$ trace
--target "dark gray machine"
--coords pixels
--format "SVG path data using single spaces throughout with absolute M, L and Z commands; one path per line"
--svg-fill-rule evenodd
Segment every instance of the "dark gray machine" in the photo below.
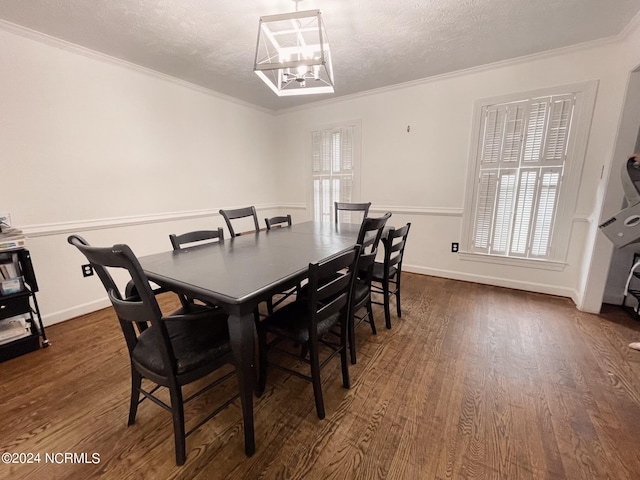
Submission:
M 633 243 L 640 242 L 640 158 L 630 157 L 623 166 L 621 174 L 622 184 L 628 206 L 606 221 L 599 226 L 602 231 L 612 242 L 617 249 Z

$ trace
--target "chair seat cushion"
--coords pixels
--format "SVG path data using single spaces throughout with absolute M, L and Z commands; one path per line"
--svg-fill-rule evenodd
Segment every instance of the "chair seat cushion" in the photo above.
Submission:
M 364 282 L 357 278 L 354 284 L 353 299 L 353 305 L 357 305 L 363 302 L 368 298 L 370 293 L 370 289 L 368 285 Z
M 384 264 L 380 262 L 375 262 L 373 269 L 373 280 L 378 282 L 382 282 L 384 277 Z M 395 266 L 391 266 L 389 270 L 389 278 L 393 278 L 396 274 L 397 270 Z
M 308 304 L 306 300 L 302 301 L 298 300 L 284 306 L 262 322 L 261 327 L 278 335 L 284 336 L 300 343 L 305 343 L 309 341 L 309 329 L 308 331 L 309 319 Z M 340 314 L 339 312 L 317 322 L 317 327 L 318 337 L 326 333 L 335 325 L 340 321 Z
M 177 363 L 177 375 L 195 370 L 208 364 L 223 356 L 231 351 L 227 323 L 227 315 L 219 311 L 214 311 L 204 319 L 192 320 L 169 320 L 165 322 Z M 132 353 L 132 359 L 143 367 L 159 375 L 166 375 L 170 373 L 165 365 L 160 348 L 162 343 L 158 324 L 154 324 L 139 335 L 137 344 Z M 196 305 L 190 307 L 189 313 L 194 313 L 209 309 L 203 306 Z M 183 309 L 179 309 L 174 315 L 185 313 Z

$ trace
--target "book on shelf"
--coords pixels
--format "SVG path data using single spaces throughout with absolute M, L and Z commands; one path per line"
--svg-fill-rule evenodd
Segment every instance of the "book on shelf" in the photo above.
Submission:
M 8 343 L 31 335 L 31 325 L 26 315 L 20 315 L 12 317 L 6 319 L 0 320 L 0 345 Z
M 20 268 L 19 258 L 17 253 L 7 252 L 0 252 L 0 294 L 6 295 L 20 292 L 24 290 L 24 285 Z

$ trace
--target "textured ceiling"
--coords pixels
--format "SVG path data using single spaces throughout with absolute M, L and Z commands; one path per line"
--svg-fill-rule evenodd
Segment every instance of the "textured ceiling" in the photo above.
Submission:
M 278 110 L 338 96 L 346 95 L 616 35 L 622 31 L 640 10 L 640 0 L 303 0 L 299 6 L 300 10 L 321 9 L 332 51 L 336 93 L 279 98 L 252 72 L 259 16 L 294 11 L 295 2 L 288 0 L 0 0 L 0 19 L 118 58 L 161 72 L 268 109 Z

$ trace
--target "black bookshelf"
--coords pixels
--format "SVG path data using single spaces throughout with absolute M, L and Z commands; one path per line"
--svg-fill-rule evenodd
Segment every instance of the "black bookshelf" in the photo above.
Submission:
M 37 281 L 31 260 L 30 252 L 26 249 L 19 249 L 4 252 L 0 252 L 0 259 L 4 260 L 16 258 L 20 274 L 23 281 L 23 289 L 19 292 L 4 295 L 0 294 L 0 321 L 14 316 L 27 314 L 31 328 L 31 335 L 0 345 L 0 362 L 16 357 L 49 345 L 37 302 L 36 293 L 38 289 Z

